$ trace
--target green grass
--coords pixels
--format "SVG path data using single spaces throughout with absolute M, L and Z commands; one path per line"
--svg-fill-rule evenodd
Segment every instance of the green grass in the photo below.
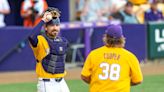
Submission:
M 36 83 L 18 83 L 16 84 L 10 84 L 0 85 L 0 92 L 37 92 L 36 89 Z
M 155 75 L 151 76 L 144 76 L 144 80 L 142 84 L 137 86 L 132 87 L 131 91 L 134 92 L 164 92 L 164 75 Z
M 131 88 L 131 92 L 164 92 L 164 75 L 154 75 L 152 76 L 144 76 L 144 81 L 141 85 L 135 86 Z M 36 92 L 36 83 L 19 83 L 15 84 L 8 84 L 2 85 L 1 83 L 0 88 L 0 92 Z M 72 92 L 88 92 L 88 85 L 82 81 L 80 80 L 68 80 L 67 83 L 71 91 Z

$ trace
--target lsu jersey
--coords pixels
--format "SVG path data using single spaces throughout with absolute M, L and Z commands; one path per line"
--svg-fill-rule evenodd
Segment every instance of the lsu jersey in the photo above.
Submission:
M 144 79 L 143 78 L 139 64 L 139 62 L 136 57 L 135 55 L 123 48 L 112 48 L 114 47 L 109 48 L 105 46 L 103 46 L 90 52 L 84 64 L 81 74 L 82 75 L 86 77 L 90 77 L 91 78 L 90 85 L 90 92 L 130 92 L 130 86 L 131 82 L 136 83 L 140 82 Z
M 35 57 L 37 61 L 36 66 L 36 72 L 38 77 L 41 78 L 55 78 L 64 77 L 66 75 L 66 71 L 63 73 L 55 74 L 47 73 L 44 69 L 42 65 L 42 62 L 43 58 L 44 58 L 49 54 L 50 50 L 49 44 L 48 43 L 45 37 L 41 35 L 40 35 L 36 38 L 38 38 L 38 43 L 36 47 L 33 47 L 31 44 L 31 47 L 33 51 Z

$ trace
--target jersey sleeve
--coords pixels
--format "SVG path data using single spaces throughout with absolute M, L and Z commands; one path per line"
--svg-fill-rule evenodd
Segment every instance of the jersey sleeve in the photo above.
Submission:
M 134 83 L 142 82 L 143 78 L 143 77 L 139 63 L 139 62 L 135 55 L 132 55 L 132 57 L 130 61 L 130 70 L 131 74 L 130 72 L 131 78 L 131 82 Z
M 31 47 L 33 51 L 35 58 L 40 61 L 41 59 L 42 61 L 43 57 L 45 57 L 49 52 L 49 46 L 45 38 L 41 35 L 40 35 L 36 38 L 38 38 L 38 45 L 35 47 L 34 47 L 30 44 Z
M 92 69 L 91 66 L 92 68 L 91 61 L 91 53 L 90 53 L 87 58 L 84 64 L 81 74 L 82 75 L 87 77 L 91 75 L 92 70 L 90 69 Z
M 31 43 L 32 42 L 28 42 L 30 43 L 30 46 L 32 49 L 35 56 L 36 58 L 37 56 L 38 55 L 41 42 L 41 39 L 40 38 L 42 37 L 38 36 L 37 37 L 38 41 L 37 39 L 38 42 L 36 43 L 38 44 L 35 48 Z

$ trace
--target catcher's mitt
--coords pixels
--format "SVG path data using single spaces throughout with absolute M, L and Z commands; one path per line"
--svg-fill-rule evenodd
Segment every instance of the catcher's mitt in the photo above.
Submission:
M 55 18 L 60 17 L 61 10 L 60 12 L 58 8 L 51 7 L 47 7 L 49 8 L 43 13 L 43 16 L 45 12 L 51 12 L 53 19 L 57 19 Z

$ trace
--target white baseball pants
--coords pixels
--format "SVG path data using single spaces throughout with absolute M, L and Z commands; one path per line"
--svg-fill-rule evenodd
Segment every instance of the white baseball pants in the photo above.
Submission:
M 53 78 L 47 79 L 39 78 L 37 86 L 37 90 L 39 90 L 36 92 L 70 92 L 68 87 L 63 77 L 61 80 L 57 78 Z

